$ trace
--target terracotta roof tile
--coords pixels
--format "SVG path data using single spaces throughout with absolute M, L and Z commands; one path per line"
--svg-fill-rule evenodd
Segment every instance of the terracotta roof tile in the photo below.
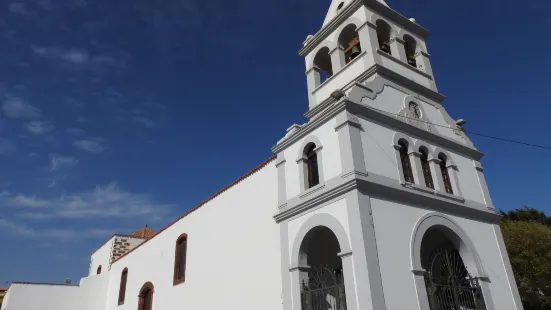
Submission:
M 144 238 L 148 239 L 153 237 L 156 233 L 153 230 L 146 226 L 147 227 L 142 228 L 131 234 L 131 236 L 140 238 Z
M 173 225 L 190 214 L 194 212 L 212 200 L 231 188 L 258 171 L 266 166 L 271 162 L 276 159 L 276 156 L 272 156 L 266 160 L 256 167 L 233 182 L 217 192 L 184 214 L 162 229 L 152 237 L 148 239 L 122 256 L 116 259 L 112 264 L 114 264 L 131 253 L 136 250 Z

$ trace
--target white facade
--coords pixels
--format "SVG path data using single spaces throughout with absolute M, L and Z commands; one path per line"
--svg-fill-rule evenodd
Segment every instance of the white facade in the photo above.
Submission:
M 129 242 L 129 252 L 114 260 L 115 237 L 92 254 L 89 277 L 82 279 L 79 286 L 13 283 L 1 310 L 45 310 L 84 309 L 88 310 L 142 309 L 147 296 L 152 296 L 152 309 L 265 309 L 269 310 L 368 309 L 436 309 L 433 304 L 440 302 L 440 309 L 523 310 L 499 226 L 500 216 L 496 214 L 488 190 L 480 162 L 482 155 L 441 105 L 445 96 L 438 94 L 425 41 L 428 31 L 394 11 L 382 0 L 333 0 L 322 29 L 306 40 L 301 53 L 306 59 L 309 99 L 308 123 L 292 126 L 272 150 L 276 155 L 146 241 Z M 125 295 L 120 293 L 122 273 L 127 275 Z M 322 83 L 323 69 L 329 77 Z M 103 273 L 95 275 L 100 264 Z M 454 268 L 447 268 L 452 259 Z

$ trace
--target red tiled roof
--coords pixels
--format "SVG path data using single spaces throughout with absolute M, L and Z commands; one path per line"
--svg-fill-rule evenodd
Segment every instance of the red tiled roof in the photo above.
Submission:
M 276 156 L 272 156 L 266 160 L 256 167 L 238 179 L 217 192 L 190 210 L 162 229 L 152 237 L 148 239 L 122 256 L 112 262 L 114 264 L 131 253 L 145 244 L 179 221 L 197 210 L 232 187 L 236 185 L 242 181 L 255 173 L 266 166 L 271 162 L 276 159 Z
M 131 234 L 131 236 L 140 238 L 144 238 L 148 239 L 153 237 L 156 233 L 153 230 L 146 226 L 147 227 L 142 228 Z

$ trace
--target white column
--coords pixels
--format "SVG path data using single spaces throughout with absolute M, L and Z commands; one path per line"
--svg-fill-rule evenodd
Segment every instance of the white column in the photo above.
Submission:
M 376 52 L 379 47 L 377 36 L 376 25 L 369 22 L 367 22 L 357 28 L 357 30 L 362 48 L 362 50 L 366 51 L 371 64 L 380 63 L 380 57 Z
M 407 63 L 407 59 L 405 51 L 404 42 L 401 38 L 397 37 L 395 37 L 390 40 L 390 45 L 392 56 L 398 59 L 403 62 Z
M 411 165 L 415 183 L 419 185 L 424 186 L 425 184 L 424 176 L 422 170 L 421 162 L 420 158 L 422 154 L 416 151 L 413 151 L 409 153 Z
M 345 54 L 343 48 L 341 47 L 337 47 L 331 51 L 329 52 L 331 59 L 333 75 L 340 71 L 346 64 Z
M 320 69 L 314 66 L 315 67 L 313 67 L 306 71 L 307 80 L 307 84 L 309 103 L 310 108 L 314 108 L 313 107 L 315 103 L 312 94 L 316 88 L 320 85 L 321 81 Z
M 434 183 L 436 191 L 445 192 L 445 188 L 443 180 L 443 177 L 441 172 L 440 167 L 441 160 L 437 158 L 431 158 L 433 159 L 429 159 L 429 164 L 433 178 Z

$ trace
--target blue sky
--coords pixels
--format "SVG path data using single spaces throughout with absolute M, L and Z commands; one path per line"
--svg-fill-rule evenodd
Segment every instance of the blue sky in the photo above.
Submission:
M 128 233 L 147 225 L 158 229 L 270 156 L 270 149 L 292 123 L 303 123 L 307 105 L 304 62 L 297 52 L 306 36 L 320 29 L 330 0 L 231 0 L 156 0 L 7 0 L 0 3 L 0 239 L 3 251 L 0 260 L 0 285 L 8 281 L 63 281 L 67 276 L 77 280 L 88 272 L 89 254 L 114 232 Z M 428 45 L 439 90 L 449 98 L 443 103 L 453 117 L 469 120 L 468 130 L 551 146 L 549 123 L 551 96 L 549 75 L 551 44 L 545 30 L 551 28 L 551 4 L 547 1 L 520 2 L 509 0 L 474 1 L 388 0 L 389 5 L 406 16 L 413 17 L 432 33 Z M 505 210 L 530 205 L 551 213 L 551 206 L 545 196 L 551 172 L 550 151 L 514 145 L 472 136 L 477 147 L 487 155 L 483 162 L 495 206 Z

